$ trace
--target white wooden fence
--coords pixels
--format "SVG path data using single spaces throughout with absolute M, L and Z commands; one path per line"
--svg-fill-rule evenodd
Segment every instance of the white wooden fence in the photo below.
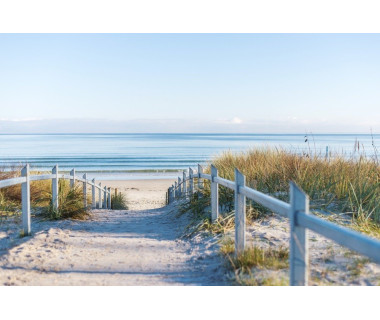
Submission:
M 290 285 L 308 285 L 308 268 L 309 264 L 308 241 L 308 229 L 334 241 L 341 245 L 353 250 L 370 258 L 376 263 L 380 263 L 380 241 L 374 239 L 352 230 L 327 221 L 309 213 L 309 197 L 294 182 L 290 182 L 290 204 L 260 192 L 245 185 L 245 176 L 240 173 L 238 169 L 235 169 L 235 181 L 231 181 L 218 176 L 218 171 L 215 166 L 211 165 L 211 174 L 205 174 L 201 165 L 198 165 L 198 172 L 194 173 L 190 167 L 188 177 L 184 172 L 183 179 L 179 178 L 177 182 L 168 189 L 167 196 L 167 202 L 170 203 L 179 198 L 194 194 L 194 179 L 198 179 L 198 188 L 202 188 L 203 180 L 209 180 L 211 184 L 211 219 L 214 223 L 219 214 L 218 193 L 218 186 L 221 185 L 227 188 L 234 190 L 235 198 L 235 253 L 239 254 L 244 251 L 246 244 L 245 236 L 246 224 L 246 198 L 250 199 L 260 204 L 273 212 L 290 219 Z M 189 184 L 189 190 L 186 194 L 187 184 Z
M 86 209 L 88 207 L 87 200 L 87 187 L 89 184 L 92 188 L 92 202 L 91 209 L 96 209 L 96 194 L 95 189 L 99 189 L 98 198 L 98 208 L 107 208 L 111 209 L 111 188 L 106 187 L 102 188 L 101 183 L 97 185 L 94 178 L 91 183 L 87 178 L 86 172 L 82 177 L 76 176 L 74 168 L 70 173 L 70 175 L 64 174 L 59 174 L 58 165 L 54 166 L 52 170 L 52 174 L 30 175 L 30 169 L 28 163 L 21 171 L 21 177 L 18 177 L 4 180 L 0 180 L 0 189 L 19 184 L 21 184 L 22 212 L 22 222 L 24 235 L 31 235 L 31 223 L 30 200 L 30 181 L 52 180 L 52 200 L 54 208 L 59 209 L 59 179 L 69 179 L 71 188 L 75 187 L 75 181 L 79 181 L 83 183 L 83 204 Z M 103 197 L 103 203 L 101 202 Z

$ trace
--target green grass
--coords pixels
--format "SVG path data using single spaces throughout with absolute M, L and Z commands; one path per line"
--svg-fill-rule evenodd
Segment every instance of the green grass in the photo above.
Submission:
M 288 281 L 287 277 L 258 277 L 256 274 L 258 270 L 281 270 L 289 268 L 289 253 L 288 249 L 283 247 L 275 248 L 264 248 L 256 246 L 251 246 L 245 249 L 243 253 L 239 255 L 235 255 L 235 245 L 233 239 L 227 239 L 222 244 L 220 248 L 220 253 L 225 257 L 227 266 L 227 267 L 235 273 L 237 283 L 241 285 L 262 285 L 266 286 L 275 285 L 288 285 Z
M 111 196 L 111 205 L 112 209 L 117 210 L 127 210 L 128 208 L 127 201 L 125 195 L 121 193 L 118 193 L 116 196 L 115 194 Z
M 239 153 L 225 152 L 213 159 L 212 163 L 217 167 L 219 176 L 234 181 L 234 169 L 238 168 L 246 177 L 246 185 L 289 203 L 289 181 L 293 181 L 305 191 L 310 196 L 310 208 L 312 212 L 322 211 L 343 214 L 352 218 L 352 227 L 360 231 L 380 238 L 380 168 L 377 157 L 370 158 L 362 154 L 356 158 L 346 158 L 338 154 L 332 156 L 329 162 L 322 156 L 311 156 L 310 154 L 298 155 L 282 149 L 276 149 L 262 148 Z M 219 202 L 222 207 L 222 219 L 226 218 L 234 209 L 234 191 L 220 185 L 219 192 Z M 272 213 L 261 206 L 247 200 L 247 210 L 248 220 L 253 220 Z M 200 215 L 201 208 L 205 204 L 209 205 L 209 200 L 202 200 L 203 204 L 198 204 L 197 199 L 193 199 L 189 202 L 184 204 L 182 209 L 197 213 L 193 216 L 207 220 L 207 215 Z M 206 220 L 202 226 L 210 231 L 227 230 L 223 227 L 233 228 L 233 223 L 221 219 L 219 227 L 214 226 L 210 227 Z M 210 184 L 207 180 L 202 191 L 203 197 L 198 196 L 198 199 L 210 199 Z M 205 172 L 210 173 L 210 167 L 206 167 Z
M 83 198 L 84 200 L 83 190 L 78 186 L 73 187 L 75 188 L 70 188 L 68 181 L 64 180 L 59 180 L 59 187 L 58 202 L 59 204 L 58 209 L 54 208 L 52 201 L 52 195 L 51 191 L 41 191 L 41 195 L 37 202 L 39 202 L 46 205 L 42 209 L 42 215 L 46 218 L 54 220 L 71 218 L 74 219 L 85 219 L 89 214 L 88 209 L 84 207 Z
M 233 240 L 228 240 L 221 246 L 220 251 L 229 261 L 229 267 L 235 270 L 241 270 L 245 272 L 252 269 L 253 267 L 261 269 L 267 269 L 276 270 L 281 269 L 288 268 L 289 253 L 288 249 L 283 247 L 277 248 L 263 248 L 256 246 L 252 246 L 245 249 L 244 252 L 239 255 L 235 255 L 234 243 Z
M 83 219 L 88 216 L 88 210 L 83 205 L 83 193 L 82 186 L 79 182 L 73 189 L 71 189 L 67 180 L 59 180 L 59 209 L 57 210 L 53 207 L 52 203 L 51 180 L 45 180 L 43 181 L 32 181 L 30 184 L 31 203 L 32 209 L 38 209 L 45 218 L 52 219 L 64 219 L 68 218 Z M 7 217 L 17 214 L 21 214 L 21 185 L 16 185 L 11 187 L 0 189 L 0 216 Z M 20 176 L 20 168 L 15 168 L 11 171 L 0 171 L 0 179 L 6 179 Z M 42 174 L 42 172 L 37 172 L 35 171 L 30 174 Z M 91 199 L 89 197 L 86 202 L 91 203 Z

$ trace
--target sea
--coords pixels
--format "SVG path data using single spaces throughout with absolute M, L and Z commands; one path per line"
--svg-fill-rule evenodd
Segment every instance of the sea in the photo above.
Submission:
M 171 178 L 178 176 L 178 172 L 192 167 L 196 168 L 198 163 L 205 164 L 224 151 L 238 152 L 256 148 L 281 148 L 300 154 L 308 154 L 312 153 L 322 155 L 340 153 L 349 157 L 363 152 L 369 157 L 376 156 L 376 147 L 380 147 L 380 134 L 373 134 L 228 134 L 160 134 L 144 133 L 130 134 L 0 134 L 0 165 L 4 171 L 29 163 L 32 170 L 50 171 L 54 165 L 58 164 L 60 171 L 70 171 L 73 167 L 79 172 L 87 172 L 90 178 L 93 176 L 104 180 L 109 179 L 117 180 L 132 179 L 154 179 Z

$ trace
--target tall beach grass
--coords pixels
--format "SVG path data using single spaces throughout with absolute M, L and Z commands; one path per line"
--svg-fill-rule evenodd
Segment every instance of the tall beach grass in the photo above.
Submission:
M 76 218 L 83 219 L 88 215 L 88 210 L 83 205 L 84 196 L 81 186 L 77 185 L 73 188 L 70 188 L 68 181 L 59 179 L 59 209 L 57 210 L 52 207 L 52 197 L 51 180 L 31 181 L 30 186 L 30 195 L 32 211 L 41 213 L 45 218 L 54 219 Z M 0 216 L 4 217 L 17 214 L 21 214 L 21 184 L 20 184 L 0 189 Z M 0 169 L 0 180 L 12 178 L 20 176 L 21 167 L 14 167 L 9 170 Z M 30 173 L 33 175 L 43 174 L 43 172 L 34 171 Z M 91 202 L 90 196 L 89 198 L 88 196 L 87 203 Z
M 213 159 L 212 164 L 216 166 L 219 176 L 234 181 L 234 169 L 238 168 L 246 177 L 246 185 L 285 201 L 289 203 L 289 181 L 293 181 L 309 195 L 312 212 L 321 211 L 325 213 L 332 213 L 331 217 L 338 218 L 343 215 L 351 217 L 353 225 L 362 231 L 380 235 L 380 167 L 377 155 L 368 158 L 364 153 L 349 157 L 338 154 L 333 154 L 328 158 L 324 156 L 310 153 L 299 155 L 280 148 L 261 148 L 238 153 L 226 151 Z M 211 227 L 208 221 L 204 220 L 204 224 L 221 232 L 226 225 L 233 226 L 233 220 L 234 192 L 220 185 L 219 192 L 219 203 L 224 213 L 215 226 Z M 203 201 L 202 206 L 209 205 L 210 187 L 209 182 L 204 182 L 204 188 L 200 195 L 196 194 L 191 200 L 183 205 L 182 211 L 193 210 L 200 218 L 200 201 Z M 268 213 L 266 209 L 247 199 L 247 216 L 254 219 Z M 204 170 L 210 173 L 210 166 Z

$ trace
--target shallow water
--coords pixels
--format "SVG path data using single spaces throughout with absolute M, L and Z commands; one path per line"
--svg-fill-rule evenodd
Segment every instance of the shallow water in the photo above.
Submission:
M 360 141 L 361 152 L 364 149 L 368 157 L 374 154 L 372 143 L 372 136 L 368 134 L 331 134 L 313 135 L 308 137 L 308 142 L 305 142 L 305 134 L 47 134 L 45 135 L 0 135 L 0 166 L 21 165 L 29 162 L 32 169 L 49 170 L 58 162 L 61 170 L 69 170 L 75 167 L 78 171 L 95 172 L 101 172 L 114 175 L 136 176 L 141 174 L 131 173 L 132 170 L 143 170 L 156 171 L 180 169 L 195 167 L 197 163 L 204 163 L 225 150 L 240 151 L 256 147 L 281 147 L 299 153 L 306 152 L 319 153 L 324 156 L 327 145 L 330 151 L 344 152 L 347 156 L 353 153 L 355 141 Z M 153 174 L 149 172 L 148 176 L 172 176 L 178 174 L 169 172 L 159 173 Z M 379 145 L 380 135 L 373 135 L 375 145 Z

